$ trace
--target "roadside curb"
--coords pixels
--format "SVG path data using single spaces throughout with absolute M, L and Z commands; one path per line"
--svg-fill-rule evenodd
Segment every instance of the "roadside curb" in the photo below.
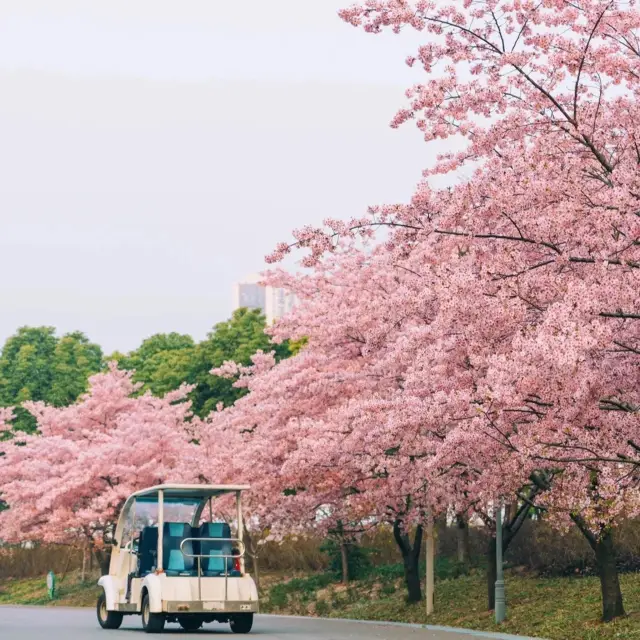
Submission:
M 545 640 L 540 638 L 521 636 L 496 632 L 481 631 L 462 628 L 394 622 L 349 619 L 341 618 L 323 618 L 306 616 L 289 616 L 273 614 L 259 614 L 259 615 L 272 618 L 307 620 L 319 620 L 328 622 L 357 623 L 357 624 L 418 629 L 437 632 L 456 633 L 460 635 L 468 635 L 472 637 L 496 640 Z

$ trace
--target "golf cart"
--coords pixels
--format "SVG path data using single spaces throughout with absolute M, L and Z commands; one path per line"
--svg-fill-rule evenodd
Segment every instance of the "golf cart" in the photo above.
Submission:
M 119 629 L 124 615 L 141 615 L 144 630 L 149 633 L 161 633 L 166 622 L 177 622 L 186 630 L 198 630 L 205 622 L 229 622 L 234 633 L 247 633 L 251 630 L 254 613 L 258 611 L 258 594 L 253 578 L 245 573 L 241 495 L 249 486 L 165 484 L 138 491 L 127 499 L 121 511 L 114 537 L 109 573 L 98 581 L 103 591 L 97 601 L 97 614 L 100 627 L 107 629 Z M 229 523 L 213 521 L 211 501 L 225 494 L 236 494 L 236 538 L 232 537 Z

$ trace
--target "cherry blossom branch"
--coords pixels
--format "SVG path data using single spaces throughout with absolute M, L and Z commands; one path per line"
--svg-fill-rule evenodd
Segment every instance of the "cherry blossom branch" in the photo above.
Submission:
M 570 513 L 570 517 L 588 541 L 594 552 L 598 551 L 597 550 L 597 546 L 598 540 L 596 536 L 579 513 Z
M 602 317 L 608 318 L 629 319 L 640 320 L 640 314 L 620 311 L 614 312 L 601 312 L 599 315 Z
M 595 22 L 589 36 L 582 55 L 576 76 L 576 79 L 574 91 L 574 121 L 577 122 L 578 98 L 580 80 L 586 57 L 589 48 L 596 31 L 602 20 L 605 14 L 610 7 L 612 3 L 609 3 L 602 11 Z
M 616 352 L 624 351 L 622 352 L 629 352 L 633 353 L 637 355 L 640 355 L 640 348 L 637 348 L 630 345 L 628 345 L 614 339 L 613 343 L 621 349 Z

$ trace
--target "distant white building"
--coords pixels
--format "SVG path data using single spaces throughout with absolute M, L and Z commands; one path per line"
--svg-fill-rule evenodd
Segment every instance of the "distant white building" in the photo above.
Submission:
M 252 282 L 248 281 L 235 284 L 233 294 L 233 310 L 241 308 L 258 309 L 265 313 L 266 301 L 266 294 L 265 287 L 260 286 L 257 282 Z
M 298 301 L 296 296 L 284 289 L 270 286 L 265 287 L 258 284 L 259 276 L 252 276 L 244 281 L 234 285 L 233 296 L 233 309 L 243 308 L 260 309 L 265 316 L 267 324 L 270 325 L 293 309 Z

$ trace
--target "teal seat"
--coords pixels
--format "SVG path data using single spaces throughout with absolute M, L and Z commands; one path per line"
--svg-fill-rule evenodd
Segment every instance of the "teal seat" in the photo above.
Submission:
M 225 558 L 221 556 L 232 556 L 231 532 L 230 527 L 227 523 L 206 523 L 200 526 L 199 533 L 200 541 L 199 546 L 201 554 L 210 557 L 202 558 L 202 574 L 206 576 L 218 576 L 225 575 L 225 560 L 226 562 L 228 575 L 234 575 L 238 572 L 233 572 L 233 558 Z M 218 538 L 221 540 L 204 540 L 204 538 Z
M 184 554 L 181 549 L 181 543 L 187 538 L 192 538 L 192 533 L 191 526 L 185 523 L 165 523 L 163 529 L 163 568 L 167 576 L 190 576 L 195 575 L 194 558 Z M 182 547 L 186 554 L 194 554 L 192 541 L 187 541 Z

